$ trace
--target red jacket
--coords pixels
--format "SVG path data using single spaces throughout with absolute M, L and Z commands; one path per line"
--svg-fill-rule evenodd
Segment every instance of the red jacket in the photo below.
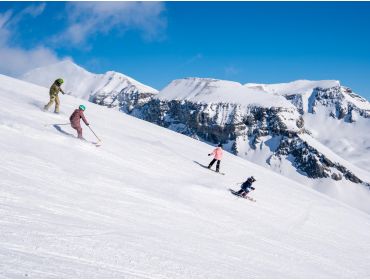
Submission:
M 82 119 L 86 125 L 90 125 L 89 124 L 86 119 L 84 115 L 83 110 L 79 109 L 76 109 L 72 114 L 70 117 L 71 126 L 74 127 L 80 127 L 80 121 L 81 117 Z

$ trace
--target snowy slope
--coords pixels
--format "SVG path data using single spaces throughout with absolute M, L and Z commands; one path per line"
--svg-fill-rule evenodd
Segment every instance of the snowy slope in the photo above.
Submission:
M 99 148 L 68 136 L 48 124 L 66 122 L 71 111 L 83 101 L 70 96 L 62 96 L 62 110 L 66 114 L 56 115 L 38 110 L 48 94 L 48 89 L 0 75 L 0 103 L 7 105 L 0 108 L 0 156 L 2 160 L 0 167 L 0 277 L 5 278 L 150 278 L 370 278 L 370 272 L 370 224 L 369 215 L 343 204 L 259 166 L 227 153 L 222 163 L 223 176 L 202 168 L 198 163 L 207 164 L 210 159 L 206 155 L 213 148 L 206 144 L 107 108 L 91 104 L 87 105 L 86 115 L 92 127 L 103 140 L 104 145 Z M 254 195 L 258 203 L 235 198 L 226 190 L 252 174 L 257 178 Z M 94 140 L 94 136 L 84 127 L 84 134 L 87 139 Z M 69 126 L 59 126 L 66 133 L 75 133 Z
M 71 95 L 87 100 L 93 96 L 99 94 L 114 94 L 123 91 L 146 93 L 157 93 L 157 90 L 143 84 L 127 76 L 117 72 L 109 71 L 104 74 L 94 74 L 87 71 L 69 60 L 65 60 L 54 64 L 34 69 L 22 75 L 21 79 L 39 85 L 46 87 L 50 87 L 54 80 L 60 77 L 64 79 L 65 83 L 62 87 L 67 92 L 71 92 Z
M 302 94 L 313 90 L 313 89 L 318 87 L 323 88 L 327 88 L 331 87 L 340 86 L 340 82 L 335 80 L 321 80 L 319 81 L 301 80 L 291 82 L 287 83 L 271 84 L 264 84 L 248 83 L 244 85 L 250 88 L 260 88 L 264 91 L 271 93 L 284 94 L 295 94 L 299 93 Z
M 324 109 L 313 114 L 306 114 L 304 117 L 305 125 L 309 130 L 314 138 L 340 156 L 360 168 L 370 171 L 370 135 L 369 131 L 370 127 L 370 119 L 360 118 L 354 123 L 342 122 L 344 121 L 326 117 L 328 116 Z

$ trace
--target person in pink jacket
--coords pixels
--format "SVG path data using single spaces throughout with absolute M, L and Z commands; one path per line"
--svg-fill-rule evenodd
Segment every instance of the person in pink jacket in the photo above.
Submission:
M 84 105 L 80 105 L 79 108 L 74 111 L 70 117 L 70 119 L 71 127 L 77 130 L 79 140 L 80 139 L 84 139 L 82 136 L 82 128 L 80 123 L 80 119 L 82 119 L 87 126 L 89 126 L 89 124 L 85 117 L 83 112 L 84 112 L 86 108 Z
M 213 150 L 213 152 L 207 155 L 209 156 L 213 155 L 214 157 L 214 158 L 210 163 L 208 166 L 208 168 L 209 170 L 216 161 L 217 161 L 216 168 L 216 172 L 219 172 L 220 166 L 220 162 L 222 158 L 223 155 L 222 144 L 219 144 L 217 148 Z

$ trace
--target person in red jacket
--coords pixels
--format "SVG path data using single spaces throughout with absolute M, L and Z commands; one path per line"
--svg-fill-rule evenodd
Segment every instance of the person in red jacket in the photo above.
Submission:
M 222 158 L 223 155 L 222 144 L 219 144 L 217 148 L 210 154 L 207 155 L 209 156 L 214 155 L 214 158 L 210 163 L 208 167 L 209 170 L 216 161 L 217 161 L 216 168 L 216 172 L 219 172 L 220 166 L 220 162 Z
M 71 127 L 77 130 L 79 140 L 80 139 L 84 139 L 82 136 L 82 128 L 80 123 L 80 119 L 82 119 L 87 126 L 89 126 L 89 124 L 85 117 L 83 112 L 84 112 L 86 108 L 84 105 L 80 105 L 79 108 L 74 111 L 70 117 L 70 119 Z

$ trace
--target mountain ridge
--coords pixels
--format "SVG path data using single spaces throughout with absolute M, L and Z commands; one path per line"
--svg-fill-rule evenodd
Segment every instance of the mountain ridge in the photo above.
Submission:
M 45 87 L 49 87 L 55 79 L 59 77 L 63 78 L 65 82 L 63 88 L 73 96 L 81 98 L 110 107 L 121 107 L 126 106 L 127 110 L 134 106 L 146 101 L 150 97 L 158 93 L 156 89 L 143 84 L 128 76 L 118 72 L 112 71 L 108 71 L 104 74 L 97 74 L 91 73 L 69 60 L 65 60 L 48 66 L 40 67 L 23 74 L 20 79 L 31 82 Z

